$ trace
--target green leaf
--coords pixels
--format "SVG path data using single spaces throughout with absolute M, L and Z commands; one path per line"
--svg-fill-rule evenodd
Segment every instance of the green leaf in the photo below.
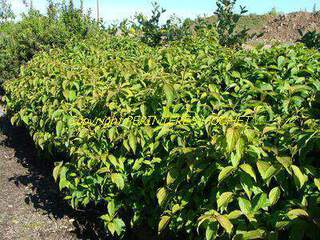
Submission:
M 168 186 L 169 185 L 173 184 L 176 180 L 176 178 L 178 174 L 176 170 L 174 169 L 172 169 L 169 171 L 168 172 L 166 180 Z
M 146 126 L 143 128 L 145 132 L 149 138 L 152 138 L 153 134 L 154 131 L 152 130 L 154 129 L 149 126 Z
M 209 210 L 211 211 L 208 211 L 204 214 L 199 217 L 198 220 L 198 226 L 197 231 L 198 231 L 200 226 L 205 222 L 217 222 L 216 216 L 220 214 L 218 212 L 214 210 Z
M 292 158 L 290 157 L 278 157 L 276 158 L 279 163 L 281 163 L 282 166 L 286 169 L 289 174 L 293 173 L 292 172 L 290 166 L 291 168 L 292 162 Z
M 278 169 L 276 168 L 272 165 L 268 168 L 268 169 L 265 176 L 265 179 L 269 180 L 270 179 L 277 173 Z
M 219 184 L 221 182 L 225 179 L 232 174 L 235 169 L 235 168 L 231 166 L 226 166 L 228 167 L 223 168 L 219 174 L 218 179 Z
M 131 148 L 130 147 L 127 139 L 123 140 L 123 145 L 128 152 L 131 152 Z
M 129 137 L 129 143 L 130 147 L 135 155 L 137 147 L 137 142 L 136 137 L 132 132 L 130 132 Z
M 241 74 L 240 73 L 236 71 L 232 71 L 232 72 L 231 76 L 235 78 L 241 79 Z
M 247 164 L 242 164 L 240 167 L 243 171 L 250 175 L 255 181 L 257 180 L 256 177 L 256 175 L 253 168 L 252 169 L 251 165 Z
M 124 187 L 124 180 L 121 174 L 119 173 L 112 173 L 111 176 L 111 180 L 121 191 Z
M 233 193 L 231 192 L 225 192 L 223 193 L 222 193 L 220 197 L 217 200 L 217 205 L 220 210 L 220 208 L 224 209 L 227 208 L 228 205 L 231 201 L 232 203 L 233 197 Z
M 118 162 L 115 156 L 110 154 L 109 156 L 108 154 L 108 158 L 111 164 L 115 167 L 119 166 L 118 165 Z
M 147 108 L 145 104 L 141 104 L 140 106 L 140 110 L 142 115 L 145 116 L 147 115 Z
M 61 136 L 61 135 L 63 128 L 63 122 L 62 121 L 58 121 L 56 127 L 56 132 L 57 136 Z
M 70 182 L 65 178 L 61 178 L 60 176 L 59 187 L 60 191 L 65 188 L 68 188 L 70 184 Z
M 268 206 L 268 198 L 266 193 L 262 193 L 258 195 L 257 194 L 253 201 L 253 205 L 252 210 L 254 212 L 260 211 L 259 210 Z
M 240 183 L 243 189 L 247 195 L 250 200 L 253 192 L 254 189 L 255 191 L 254 181 L 250 175 L 242 173 L 238 174 L 240 175 Z
M 320 189 L 320 179 L 315 178 L 314 181 L 315 184 L 319 191 Z
M 115 204 L 113 200 L 111 201 L 109 201 L 107 207 L 109 215 L 113 217 L 115 214 L 117 210 L 115 206 Z
M 269 200 L 271 205 L 275 205 L 278 201 L 279 200 L 281 195 L 281 191 L 279 187 L 276 187 L 272 189 L 269 194 Z
M 277 130 L 277 126 L 268 126 L 263 129 L 263 134 L 265 134 L 269 132 L 271 132 Z
M 18 121 L 19 117 L 19 114 L 16 114 L 12 116 L 10 120 L 11 124 L 11 125 L 15 126 Z
M 286 60 L 287 59 L 283 56 L 279 56 L 281 57 L 278 57 L 278 68 L 282 69 L 284 67 Z
M 240 136 L 238 130 L 234 128 L 228 128 L 226 134 L 227 151 L 227 152 L 231 152 L 231 151 L 235 150 L 236 143 L 238 142 Z
M 294 210 L 290 210 L 287 214 L 288 216 L 291 220 L 299 217 L 309 217 L 309 215 L 305 210 L 301 209 L 292 209 Z
M 157 140 L 158 140 L 169 133 L 171 130 L 170 128 L 165 126 L 164 128 L 163 126 L 157 136 Z
M 215 223 L 211 222 L 209 223 L 208 224 L 206 230 L 206 240 L 212 240 L 216 239 L 218 229 L 218 225 Z
M 63 166 L 62 166 L 60 170 L 59 177 L 60 175 L 59 187 L 60 191 L 65 188 L 69 188 L 70 184 L 71 183 L 67 180 L 66 176 L 69 169 L 67 167 Z
M 173 57 L 170 53 L 166 53 L 165 56 L 166 59 L 169 65 L 172 66 L 174 62 L 173 61 Z
M 265 230 L 259 229 L 255 230 L 249 231 L 240 231 L 234 236 L 234 240 L 246 240 L 263 239 L 267 239 L 265 238 L 266 233 Z
M 114 228 L 118 236 L 119 236 L 124 232 L 125 228 L 125 224 L 122 219 L 118 218 L 114 218 L 116 219 L 113 219 Z
M 237 140 L 236 147 L 235 145 L 237 155 L 238 155 L 242 156 L 245 150 L 246 144 L 245 140 L 244 139 L 244 138 L 239 137 L 238 142 Z
M 115 139 L 117 130 L 116 127 L 113 127 L 109 129 L 108 134 L 110 140 L 113 141 Z
M 167 100 L 169 104 L 172 103 L 175 97 L 175 91 L 173 87 L 174 86 L 172 86 L 169 84 L 164 84 L 164 87 L 163 87 L 166 97 Z
M 29 116 L 25 115 L 24 114 L 21 118 L 23 122 L 24 122 L 27 126 L 29 122 Z
M 97 172 L 99 174 L 103 174 L 109 172 L 110 172 L 110 168 L 106 167 L 102 167 L 104 168 L 100 168 Z
M 295 178 L 295 180 L 299 186 L 300 190 L 302 188 L 307 181 L 308 180 L 307 176 L 303 174 L 299 168 L 300 167 L 298 167 L 294 165 L 291 166 L 291 167 L 293 171 Z
M 172 208 L 172 212 L 173 214 L 181 210 L 181 206 L 179 204 L 175 204 Z
M 111 218 L 109 214 L 105 214 L 101 216 L 100 219 L 101 219 L 105 222 L 107 223 L 111 221 L 112 220 L 112 216 Z
M 63 162 L 58 162 L 60 163 L 56 163 L 56 165 L 53 171 L 53 176 L 55 181 L 57 181 L 61 170 L 61 168 L 63 164 Z
M 258 161 L 257 163 L 257 167 L 259 172 L 261 176 L 264 180 L 270 179 L 277 171 L 277 170 L 274 166 L 267 162 L 262 161 Z
M 162 216 L 160 221 L 158 225 L 158 234 L 160 235 L 165 228 L 166 228 L 169 223 L 171 219 L 171 217 L 166 215 L 164 216 Z
M 238 202 L 240 209 L 241 210 L 243 214 L 248 215 L 250 213 L 251 209 L 251 202 L 248 200 L 244 198 L 240 198 L 242 197 L 238 198 Z
M 107 227 L 111 234 L 114 235 L 116 230 L 116 227 L 114 223 L 113 222 L 109 222 L 107 225 Z
M 70 101 L 74 101 L 76 99 L 76 95 L 77 96 L 75 91 L 71 90 L 69 92 L 69 99 Z
M 74 101 L 76 98 L 76 92 L 72 90 L 66 90 L 62 92 L 64 93 L 63 94 L 66 99 L 70 101 Z
M 157 194 L 157 196 L 158 202 L 160 206 L 163 206 L 166 201 L 167 197 L 168 197 L 168 193 L 166 189 L 167 188 L 160 188 Z
M 235 210 L 231 212 L 227 215 L 230 220 L 237 219 L 242 215 L 242 211 L 238 210 Z
M 225 229 L 228 234 L 232 234 L 231 233 L 233 229 L 233 225 L 230 221 L 227 216 L 221 215 L 217 215 L 216 218 L 220 225 Z
M 241 154 L 232 152 L 230 157 L 232 165 L 232 166 L 236 168 L 236 166 L 237 168 L 241 160 Z

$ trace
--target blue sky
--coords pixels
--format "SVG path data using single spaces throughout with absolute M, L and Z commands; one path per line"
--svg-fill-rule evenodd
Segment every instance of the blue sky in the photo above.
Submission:
M 100 14 L 106 23 L 110 23 L 131 17 L 137 12 L 141 12 L 147 14 L 150 12 L 152 0 L 100 0 Z M 281 12 L 289 12 L 301 10 L 306 10 L 311 11 L 315 3 L 320 11 L 320 0 L 245 0 L 239 0 L 238 3 L 246 6 L 250 13 L 264 13 L 269 11 L 274 7 Z M 183 19 L 187 17 L 194 18 L 205 14 L 210 15 L 215 9 L 215 0 L 158 0 L 161 6 L 162 6 L 168 10 L 165 17 L 175 14 Z M 15 11 L 20 13 L 24 11 L 25 8 L 22 3 L 22 0 L 9 0 L 12 4 Z M 47 0 L 33 0 L 34 6 L 41 11 L 45 11 Z M 94 16 L 95 14 L 96 4 L 96 0 L 84 0 L 84 4 L 86 8 L 91 8 Z M 78 2 L 81 0 L 74 0 L 74 2 Z

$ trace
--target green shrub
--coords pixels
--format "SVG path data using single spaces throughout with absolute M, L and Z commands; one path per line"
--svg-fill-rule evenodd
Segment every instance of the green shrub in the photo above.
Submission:
M 146 16 L 141 13 L 135 16 L 131 22 L 127 18 L 119 24 L 111 25 L 107 30 L 107 32 L 113 35 L 118 35 L 135 37 L 139 39 L 144 43 L 152 47 L 157 47 L 161 45 L 165 45 L 169 42 L 181 40 L 183 38 L 190 35 L 191 31 L 190 22 L 186 21 L 183 24 L 181 19 L 174 15 L 167 20 L 165 24 L 161 24 L 161 18 L 163 14 L 167 11 L 159 6 L 158 2 L 153 2 L 152 4 L 153 8 L 150 18 Z
M 74 8 L 71 0 L 69 4 L 59 6 L 51 4 L 48 9 L 48 15 L 43 15 L 35 10 L 30 10 L 27 14 L 22 16 L 22 20 L 15 23 L 11 22 L 0 25 L 1 32 L 0 35 L 0 84 L 5 81 L 17 77 L 19 73 L 20 66 L 26 64 L 38 51 L 47 51 L 54 47 L 63 47 L 70 41 L 82 39 L 97 32 L 100 27 L 79 9 Z
M 235 7 L 237 0 L 217 0 L 217 9 L 215 13 L 217 17 L 216 28 L 218 33 L 219 39 L 220 44 L 224 46 L 233 47 L 239 47 L 248 40 L 249 36 L 248 31 L 250 30 L 246 27 L 241 29 L 236 29 L 243 14 L 248 13 L 245 7 L 240 6 L 240 14 L 235 13 Z
M 141 29 L 142 33 L 142 38 L 141 40 L 145 43 L 151 46 L 157 46 L 161 44 L 163 34 L 162 31 L 160 23 L 160 18 L 163 13 L 165 13 L 166 10 L 162 8 L 156 2 L 154 3 L 153 4 L 153 8 L 151 17 L 149 18 L 141 14 L 137 15 L 136 18 L 138 26 Z
M 75 45 L 68 45 L 65 50 L 57 49 L 38 55 L 22 69 L 20 78 L 5 83 L 7 109 L 12 116 L 12 123 L 27 126 L 37 145 L 49 152 L 58 151 L 66 153 L 70 160 L 57 163 L 53 173 L 70 204 L 76 209 L 92 204 L 102 206 L 101 218 L 110 233 L 123 236 L 125 230 L 136 229 L 140 226 L 163 235 L 165 239 L 227 239 L 300 239 L 304 238 L 319 239 L 320 195 L 320 176 L 318 156 L 320 141 L 319 115 L 320 111 L 320 52 L 305 49 L 302 45 L 238 52 L 223 48 L 217 44 L 216 33 L 202 30 L 198 35 L 190 36 L 182 41 L 163 47 L 149 47 L 135 38 L 106 36 L 82 41 Z M 159 121 L 145 121 L 155 116 Z
M 279 13 L 277 9 L 275 8 L 277 7 L 272 7 L 271 11 L 267 14 L 274 17 L 275 17 L 279 15 Z
M 317 31 L 312 31 L 304 32 L 301 30 L 299 30 L 299 32 L 301 37 L 302 38 L 298 41 L 304 44 L 309 48 L 313 48 L 319 50 L 320 50 L 320 33 L 316 32 Z

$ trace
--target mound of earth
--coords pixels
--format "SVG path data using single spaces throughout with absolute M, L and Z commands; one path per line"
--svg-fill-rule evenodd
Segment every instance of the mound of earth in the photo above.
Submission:
M 278 15 L 274 17 L 269 19 L 265 24 L 261 31 L 265 35 L 255 40 L 262 41 L 268 43 L 274 41 L 284 42 L 289 43 L 295 42 L 301 38 L 299 31 L 300 29 L 304 32 L 309 31 L 320 31 L 320 12 L 315 13 L 305 12 L 297 12 L 284 15 Z

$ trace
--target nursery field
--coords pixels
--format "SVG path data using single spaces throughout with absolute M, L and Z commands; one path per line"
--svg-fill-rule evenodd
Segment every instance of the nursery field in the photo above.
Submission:
M 161 8 L 155 4 L 152 17 L 137 16 L 136 23 L 123 22 L 119 25 L 106 28 L 69 4 L 62 8 L 49 8 L 48 17 L 33 11 L 18 23 L 3 23 L 0 39 L 0 80 L 3 91 L 3 103 L 0 152 L 0 183 L 5 186 L 0 193 L 0 200 L 4 208 L 0 216 L 0 231 L 6 232 L 5 239 L 14 239 L 31 234 L 31 239 L 56 239 L 60 236 L 64 239 L 236 239 L 320 239 L 320 164 L 318 159 L 320 143 L 320 34 L 312 29 L 276 43 L 254 45 L 248 49 L 244 47 L 250 40 L 262 38 L 260 34 L 253 34 L 242 27 L 244 19 L 232 12 L 235 1 L 219 1 L 214 23 L 202 19 L 180 25 L 169 21 L 164 26 L 159 23 Z M 28 216 L 33 207 L 37 210 Z M 311 19 L 317 19 L 318 15 L 314 14 Z M 247 13 L 243 7 L 241 14 Z M 269 23 L 278 23 L 269 19 Z

